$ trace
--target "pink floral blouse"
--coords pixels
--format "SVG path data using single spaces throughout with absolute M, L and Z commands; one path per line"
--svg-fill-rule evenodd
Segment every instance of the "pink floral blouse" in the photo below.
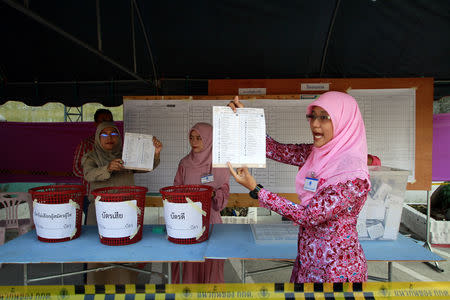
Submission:
M 366 199 L 370 187 L 366 180 L 357 179 L 321 188 L 319 183 L 318 190 L 307 206 L 297 204 L 264 189 L 259 192 L 259 200 L 260 206 L 270 209 L 292 220 L 299 225 L 298 248 L 298 253 L 291 276 L 291 282 L 299 283 L 306 282 L 360 282 L 367 281 L 367 266 L 365 256 L 357 235 L 356 226 L 358 214 Z M 312 149 L 312 144 L 281 144 L 267 136 L 267 157 L 277 161 L 301 167 L 305 162 Z

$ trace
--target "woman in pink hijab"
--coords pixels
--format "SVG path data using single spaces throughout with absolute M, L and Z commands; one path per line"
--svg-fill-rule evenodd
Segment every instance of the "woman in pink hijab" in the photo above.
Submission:
M 291 282 L 299 283 L 306 282 L 360 282 L 367 281 L 367 265 L 363 250 L 359 242 L 356 227 L 358 214 L 366 200 L 370 185 L 367 163 L 367 148 L 364 122 L 355 99 L 346 93 L 336 92 L 326 92 L 307 107 L 307 117 L 314 140 L 314 144 L 281 144 L 268 137 L 266 143 L 266 156 L 280 162 L 298 166 L 299 170 L 295 180 L 296 192 L 298 196 L 299 204 L 290 201 L 265 189 L 255 181 L 246 168 L 238 168 L 236 173 L 230 166 L 230 171 L 238 183 L 251 190 L 250 194 L 258 198 L 260 206 L 270 209 L 290 219 L 299 225 L 298 252 L 291 277 Z M 236 98 L 230 107 L 243 107 Z
M 224 168 L 212 168 L 212 126 L 207 123 L 198 123 L 193 126 L 189 132 L 189 139 L 192 151 L 180 161 L 177 172 L 174 179 L 174 185 L 202 184 L 214 187 L 210 213 L 210 224 L 222 223 L 220 211 L 226 207 L 229 195 L 229 171 Z M 224 261 L 220 260 L 206 259 L 206 263 L 183 263 L 183 275 L 182 277 L 183 283 L 224 283 Z M 174 278 L 174 283 L 178 283 L 179 277 L 179 264 L 172 264 L 172 278 Z

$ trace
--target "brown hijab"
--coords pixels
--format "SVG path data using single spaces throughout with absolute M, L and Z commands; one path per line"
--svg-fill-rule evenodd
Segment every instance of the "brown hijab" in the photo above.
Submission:
M 97 163 L 98 168 L 109 164 L 113 160 L 117 158 L 121 158 L 122 154 L 122 139 L 118 127 L 112 122 L 103 122 L 98 125 L 96 130 L 95 137 L 94 149 L 85 156 L 91 158 Z M 112 150 L 108 151 L 103 149 L 101 145 L 100 138 L 100 134 L 102 130 L 109 127 L 114 128 L 119 135 L 118 142 Z

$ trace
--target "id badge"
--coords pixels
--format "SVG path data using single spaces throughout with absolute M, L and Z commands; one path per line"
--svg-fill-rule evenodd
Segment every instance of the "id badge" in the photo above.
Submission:
M 316 192 L 319 180 L 316 178 L 306 177 L 304 185 L 304 190 L 310 191 L 312 192 Z
M 201 183 L 204 184 L 209 183 L 214 181 L 214 175 L 212 174 L 208 174 L 201 176 Z

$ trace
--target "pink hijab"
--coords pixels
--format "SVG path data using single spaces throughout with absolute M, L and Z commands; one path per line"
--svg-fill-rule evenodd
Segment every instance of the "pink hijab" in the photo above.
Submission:
M 186 173 L 183 184 L 201 184 L 200 177 L 211 172 L 214 176 L 214 181 L 206 184 L 213 187 L 215 189 L 220 188 L 224 182 L 228 183 L 229 179 L 229 170 L 226 168 L 212 168 L 212 131 L 213 129 L 211 125 L 207 123 L 198 123 L 193 126 L 189 132 L 189 136 L 194 130 L 201 136 L 204 148 L 201 152 L 197 152 L 191 151 L 188 155 L 183 158 L 180 164 L 188 170 Z
M 367 164 L 367 148 L 365 128 L 363 120 L 357 103 L 353 97 L 345 93 L 332 91 L 324 93 L 307 107 L 307 113 L 310 114 L 314 106 L 318 106 L 327 111 L 331 118 L 333 126 L 333 138 L 326 144 L 319 148 L 313 146 L 313 150 L 297 174 L 296 179 L 296 191 L 300 201 L 303 205 L 307 205 L 315 193 L 303 189 L 305 181 L 305 177 L 311 177 L 312 171 L 315 177 L 324 181 L 317 189 L 357 178 L 369 180 L 369 176 Z

